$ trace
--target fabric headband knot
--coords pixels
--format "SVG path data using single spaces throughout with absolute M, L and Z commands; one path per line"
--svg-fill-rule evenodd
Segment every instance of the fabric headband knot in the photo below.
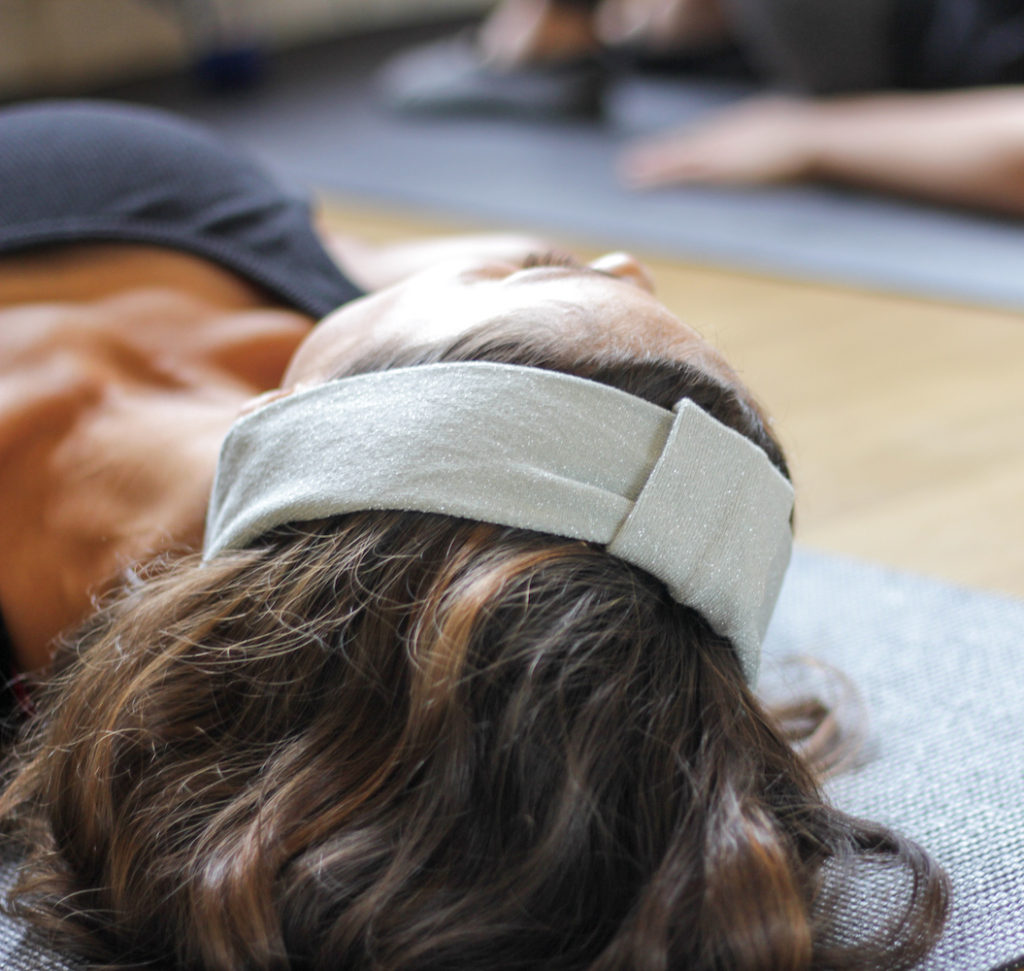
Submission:
M 732 640 L 749 683 L 756 682 L 760 648 L 790 556 L 793 489 L 761 449 L 684 398 L 671 412 L 618 389 L 558 372 L 492 363 L 449 363 L 374 372 L 334 381 L 278 400 L 237 421 L 224 440 L 208 513 L 204 557 L 247 545 L 274 526 L 364 510 L 409 510 L 444 514 L 602 544 L 611 553 L 664 581 L 673 599 L 698 610 L 718 633 Z

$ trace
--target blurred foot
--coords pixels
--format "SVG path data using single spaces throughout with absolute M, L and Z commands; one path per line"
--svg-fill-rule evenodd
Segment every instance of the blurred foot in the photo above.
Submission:
M 600 46 L 595 30 L 593 13 L 584 4 L 559 2 L 555 0 L 504 0 L 481 25 L 477 35 L 477 44 L 482 61 L 499 69 L 514 69 L 532 65 L 547 65 L 577 61 L 596 54 Z
M 594 16 L 594 30 L 599 40 L 608 47 L 626 47 L 644 54 L 662 54 L 721 45 L 730 39 L 732 31 L 724 0 L 603 0 Z

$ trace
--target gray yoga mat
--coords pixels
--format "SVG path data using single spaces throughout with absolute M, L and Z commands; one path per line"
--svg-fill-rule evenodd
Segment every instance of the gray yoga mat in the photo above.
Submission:
M 922 971 L 980 971 L 1024 965 L 1024 728 L 1020 722 L 1024 703 L 1024 601 L 967 590 L 870 565 L 797 550 L 767 639 L 763 681 L 768 685 L 800 675 L 807 666 L 783 664 L 784 657 L 809 657 L 826 661 L 846 674 L 863 696 L 871 726 L 857 767 L 838 776 L 828 787 L 835 803 L 847 811 L 886 823 L 922 844 L 949 872 L 953 885 L 952 921 L 935 951 L 920 967 Z M 16 923 L 0 919 L 0 966 L 11 971 L 56 971 L 67 966 Z M 885 892 L 865 895 L 859 886 L 845 918 L 852 934 L 866 920 L 886 912 Z M 12 864 L 0 865 L 0 894 L 12 876 Z
M 921 967 L 930 971 L 966 971 L 1024 964 L 1024 676 L 1024 600 L 985 594 L 861 563 L 799 551 L 788 574 L 766 642 L 765 683 L 784 676 L 780 658 L 805 655 L 828 662 L 847 675 L 863 696 L 870 725 L 859 766 L 838 776 L 828 787 L 836 804 L 848 812 L 885 823 L 919 842 L 950 874 L 954 889 L 951 921 L 936 951 Z M 853 925 L 866 917 L 855 903 L 849 919 Z M 885 909 L 884 895 L 867 904 Z
M 290 182 L 365 199 L 465 217 L 491 226 L 515 226 L 584 237 L 598 244 L 656 250 L 687 259 L 803 278 L 1024 309 L 1024 224 L 908 203 L 859 192 L 811 186 L 737 190 L 676 187 L 642 195 L 619 188 L 612 173 L 615 153 L 629 138 L 696 118 L 750 92 L 743 84 L 633 76 L 615 84 L 604 121 L 559 124 L 508 119 L 417 117 L 394 114 L 382 101 L 376 72 L 392 52 L 431 36 L 433 32 L 398 32 L 356 38 L 280 57 L 265 87 L 233 97 L 205 98 L 178 81 L 132 86 L 111 92 L 116 96 L 165 105 L 212 124 L 225 135 L 250 147 Z

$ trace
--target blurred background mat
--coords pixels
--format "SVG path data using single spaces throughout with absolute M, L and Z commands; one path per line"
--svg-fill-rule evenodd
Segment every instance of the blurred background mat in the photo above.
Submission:
M 504 118 L 399 115 L 388 108 L 377 70 L 397 51 L 423 40 L 452 33 L 452 23 L 366 33 L 276 55 L 268 84 L 233 97 L 202 98 L 188 81 L 137 84 L 114 89 L 113 95 L 164 105 L 212 124 L 225 135 L 253 149 L 289 181 L 384 204 L 461 215 L 481 223 L 526 226 L 660 252 L 684 259 L 812 280 L 1024 309 L 1024 226 L 1015 221 L 925 206 L 846 189 L 810 185 L 734 191 L 696 186 L 633 194 L 616 184 L 613 163 L 617 150 L 630 138 L 692 120 L 751 91 L 742 84 L 649 76 L 621 78 L 611 87 L 603 120 L 551 122 Z
M 973 592 L 837 558 L 796 554 L 766 640 L 762 687 L 770 692 L 773 684 L 804 685 L 814 670 L 783 660 L 812 657 L 837 667 L 861 690 L 870 722 L 869 742 L 853 767 L 837 775 L 827 787 L 832 798 L 847 812 L 888 823 L 923 845 L 946 869 L 954 883 L 951 919 L 936 949 L 916 971 L 1005 971 L 1024 967 L 1024 828 L 1024 736 L 1019 727 L 1021 688 L 1016 672 L 1024 643 L 1024 602 Z M 883 924 L 902 892 L 892 874 L 858 870 L 849 909 L 839 909 L 838 932 L 854 937 L 868 926 Z M 841 721 L 852 714 L 840 702 L 836 712 Z

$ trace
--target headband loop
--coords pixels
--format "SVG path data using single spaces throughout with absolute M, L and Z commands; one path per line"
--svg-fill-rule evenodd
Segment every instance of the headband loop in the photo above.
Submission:
M 676 416 L 668 440 L 632 509 L 606 550 L 662 579 L 675 601 L 697 607 L 715 630 L 728 636 L 740 652 L 749 681 L 755 682 L 760 645 L 766 632 L 791 552 L 790 516 L 794 494 L 788 481 L 772 467 L 765 453 L 739 433 L 719 423 L 691 401 L 683 399 L 675 408 Z
M 593 542 L 664 581 L 673 598 L 700 611 L 715 630 L 733 642 L 749 681 L 756 679 L 759 649 L 790 556 L 792 488 L 759 448 L 685 399 L 671 412 L 615 388 L 557 372 L 518 366 L 478 362 L 429 365 L 370 373 L 325 384 L 278 400 L 237 421 L 224 440 L 209 509 L 204 554 L 207 559 L 226 549 L 244 547 L 275 526 L 369 509 L 411 510 L 445 514 Z

